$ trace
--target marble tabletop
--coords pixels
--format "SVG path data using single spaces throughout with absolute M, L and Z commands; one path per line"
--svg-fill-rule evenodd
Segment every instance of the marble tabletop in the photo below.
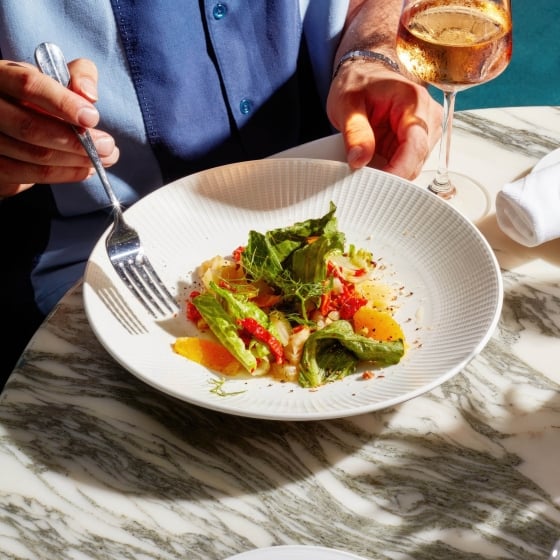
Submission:
M 518 245 L 499 232 L 493 212 L 477 224 L 494 249 L 503 272 L 505 296 L 501 320 L 487 347 L 459 374 L 432 392 L 380 412 L 329 421 L 285 422 L 252 419 L 222 414 L 180 402 L 147 386 L 117 365 L 98 343 L 84 313 L 80 284 L 68 293 L 33 338 L 0 397 L 0 557 L 14 559 L 187 559 L 222 560 L 247 550 L 276 545 L 311 545 L 343 550 L 370 560 L 475 559 L 546 559 L 560 529 L 560 239 L 529 250 Z M 560 146 L 560 107 L 529 107 L 472 111 L 456 114 L 451 166 L 475 176 L 495 193 L 503 183 L 526 174 L 539 159 Z M 336 136 L 301 149 L 298 154 L 337 159 L 340 155 L 340 137 Z

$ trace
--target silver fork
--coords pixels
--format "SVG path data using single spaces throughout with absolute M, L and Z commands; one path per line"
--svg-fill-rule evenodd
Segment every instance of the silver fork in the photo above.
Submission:
M 100 179 L 113 208 L 113 226 L 106 240 L 106 247 L 109 258 L 114 268 L 121 279 L 154 318 L 158 318 L 177 311 L 178 307 L 175 299 L 159 277 L 145 254 L 144 249 L 137 232 L 127 224 L 124 218 L 121 205 L 114 192 L 88 130 L 72 127 L 87 153 Z M 35 49 L 35 61 L 42 72 L 67 87 L 70 81 L 70 74 L 63 54 L 60 48 L 52 43 L 42 43 Z

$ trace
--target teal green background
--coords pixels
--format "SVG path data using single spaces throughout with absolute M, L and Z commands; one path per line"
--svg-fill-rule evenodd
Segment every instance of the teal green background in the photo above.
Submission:
M 458 93 L 456 99 L 456 110 L 496 107 L 549 105 L 560 106 L 560 0 L 512 0 L 513 34 L 513 54 L 509 66 L 502 74 L 492 81 Z M 441 93 L 430 87 L 433 97 L 441 101 Z

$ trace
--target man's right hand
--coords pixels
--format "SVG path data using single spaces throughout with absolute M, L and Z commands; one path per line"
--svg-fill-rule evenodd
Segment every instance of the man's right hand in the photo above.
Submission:
M 0 60 L 0 198 L 14 195 L 38 183 L 55 183 L 78 182 L 92 175 L 94 170 L 78 138 L 69 125 L 89 128 L 104 165 L 109 167 L 118 160 L 119 152 L 112 137 L 103 131 L 95 129 L 99 120 L 99 115 L 93 103 L 97 100 L 97 70 L 94 64 L 86 59 L 77 59 L 69 64 L 71 79 L 70 87 L 66 88 L 42 73 L 31 64 Z

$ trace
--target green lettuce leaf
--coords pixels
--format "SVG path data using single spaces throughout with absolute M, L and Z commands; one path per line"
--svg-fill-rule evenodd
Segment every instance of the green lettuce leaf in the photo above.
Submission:
M 225 311 L 232 319 L 235 323 L 239 319 L 250 317 L 254 319 L 267 329 L 269 320 L 267 313 L 254 303 L 249 301 L 243 296 L 237 296 L 229 290 L 220 287 L 213 282 L 210 282 L 210 291 L 215 294 L 216 298 Z
M 307 243 L 293 252 L 290 257 L 289 268 L 292 278 L 303 283 L 319 283 L 326 279 L 328 256 L 334 252 L 342 253 L 344 249 L 344 235 L 339 232 L 336 232 L 330 235 L 323 235 L 319 237 L 313 243 Z
M 304 387 L 317 387 L 338 379 L 355 372 L 357 363 L 361 361 L 372 362 L 375 367 L 384 367 L 398 363 L 404 354 L 404 344 L 402 340 L 387 342 L 381 342 L 356 334 L 348 321 L 338 320 L 311 334 L 304 345 L 300 366 L 299 384 Z
M 255 304 L 249 301 L 243 296 L 237 296 L 228 290 L 222 288 L 211 281 L 210 291 L 194 298 L 193 303 L 204 319 L 215 336 L 245 368 L 250 373 L 254 375 L 258 371 L 263 373 L 268 369 L 270 362 L 270 348 L 262 341 L 252 338 L 247 345 L 245 340 L 239 336 L 240 329 L 237 321 L 249 317 L 254 319 L 265 328 L 269 329 L 275 335 L 274 329 L 269 325 L 269 316 Z
M 286 280 L 305 282 L 316 282 L 325 279 L 326 263 L 325 254 L 335 249 L 342 251 L 344 249 L 345 237 L 337 228 L 337 220 L 335 216 L 336 206 L 331 202 L 329 212 L 322 217 L 299 222 L 287 227 L 270 230 L 264 234 L 250 230 L 247 246 L 242 254 L 242 264 L 254 280 L 264 279 L 268 283 L 281 289 Z M 320 238 L 313 243 L 308 243 L 310 237 Z
M 345 238 L 343 233 L 338 231 L 337 220 L 335 216 L 336 206 L 331 202 L 329 212 L 320 218 L 306 220 L 287 227 L 270 230 L 263 234 L 252 230 L 249 234 L 248 242 L 242 254 L 242 264 L 250 277 L 255 281 L 263 280 L 275 289 L 282 296 L 284 305 L 295 305 L 297 314 L 301 316 L 304 323 L 308 321 L 306 312 L 307 302 L 322 295 L 325 290 L 323 282 L 326 277 L 328 255 L 335 251 L 344 252 Z M 309 237 L 317 238 L 310 244 Z
M 235 319 L 228 314 L 212 294 L 206 293 L 193 298 L 192 302 L 208 325 L 210 329 L 219 341 L 243 366 L 249 372 L 254 372 L 257 366 L 257 360 L 254 354 L 250 350 L 246 348 L 245 343 L 238 334 L 238 326 Z

